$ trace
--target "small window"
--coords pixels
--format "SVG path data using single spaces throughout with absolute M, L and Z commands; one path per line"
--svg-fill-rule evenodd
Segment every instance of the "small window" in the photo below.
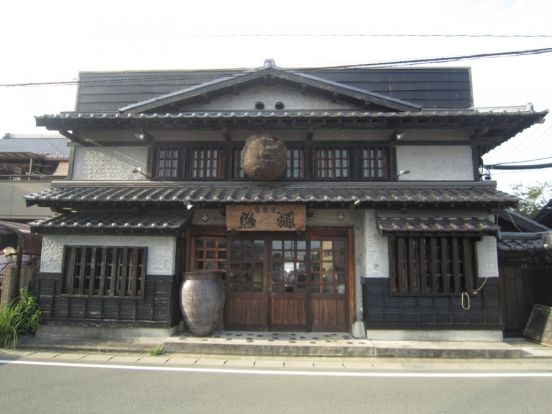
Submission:
M 180 165 L 180 153 L 179 148 L 175 147 L 168 147 L 164 148 L 158 148 L 156 152 L 156 177 L 161 178 L 178 178 L 180 170 L 181 170 Z
M 193 266 L 194 270 L 226 270 L 226 238 L 222 237 L 197 237 L 194 239 Z
M 221 148 L 213 147 L 192 147 L 191 172 L 191 178 L 209 179 L 222 177 L 222 152 Z
M 241 156 L 242 148 L 234 148 L 233 151 L 233 166 L 232 177 L 235 178 L 245 178 L 245 174 L 242 163 L 241 158 Z
M 476 277 L 475 254 L 475 239 L 464 237 L 415 237 L 397 237 L 390 240 L 391 259 L 390 263 L 391 277 L 391 293 L 395 294 L 434 295 L 451 295 L 460 294 L 465 291 L 471 292 L 475 286 Z
M 291 179 L 304 178 L 304 157 L 302 148 L 287 148 L 286 173 L 286 178 Z
M 388 149 L 383 147 L 364 147 L 362 150 L 362 178 L 389 178 L 388 157 Z
M 314 174 L 315 178 L 330 179 L 345 179 L 349 177 L 349 170 L 350 166 L 349 157 L 349 147 L 319 147 L 315 148 L 314 167 Z
M 65 249 L 63 294 L 72 295 L 131 297 L 143 297 L 145 284 L 147 247 L 115 247 L 93 246 L 66 246 Z

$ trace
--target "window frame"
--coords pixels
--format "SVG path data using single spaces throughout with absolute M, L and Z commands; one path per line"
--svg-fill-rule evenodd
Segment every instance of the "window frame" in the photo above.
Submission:
M 286 158 L 286 173 L 280 180 L 285 181 L 314 181 L 325 182 L 366 181 L 370 182 L 383 181 L 394 181 L 398 179 L 392 175 L 396 164 L 396 152 L 393 143 L 386 141 L 308 141 L 286 141 L 287 150 L 300 150 L 302 153 L 303 177 L 287 177 L 287 156 Z M 248 181 L 247 176 L 240 177 L 236 175 L 238 160 L 235 155 L 240 152 L 246 142 L 240 141 L 212 141 L 204 143 L 200 142 L 161 142 L 153 144 L 151 153 L 152 179 L 156 181 Z M 317 175 L 316 154 L 318 150 L 330 148 L 346 149 L 348 153 L 348 177 L 321 177 Z M 196 147 L 207 148 L 220 151 L 220 177 L 192 177 L 193 160 L 191 156 Z M 385 177 L 365 177 L 363 173 L 363 150 L 384 150 Z M 179 152 L 179 161 L 177 177 L 158 177 L 159 167 L 159 151 L 168 148 L 176 148 Z
M 62 275 L 62 296 L 77 297 L 131 299 L 143 299 L 145 295 L 147 277 L 148 247 L 143 246 L 63 245 Z M 113 266 L 124 268 L 125 275 L 114 274 Z M 119 280 L 127 285 L 122 295 L 119 286 Z M 99 263 L 97 256 L 99 250 L 106 254 Z M 119 264 L 119 256 L 117 252 L 122 249 L 122 260 Z M 82 272 L 82 259 L 84 255 L 86 266 Z M 109 249 L 110 251 L 111 261 L 106 260 Z M 81 255 L 80 259 L 77 263 L 78 248 Z M 133 251 L 137 252 L 135 257 L 128 253 Z M 95 284 L 99 277 L 99 285 L 96 290 Z M 94 271 L 93 284 L 89 284 Z M 115 289 L 113 289 L 113 277 L 115 277 Z M 81 266 L 77 273 L 77 265 Z M 138 261 L 140 253 L 142 260 Z M 78 287 L 75 287 L 76 283 L 78 280 Z M 75 256 L 70 252 L 75 251 Z M 90 253 L 90 261 L 87 260 Z M 71 264 L 73 268 L 71 272 L 70 268 Z M 87 268 L 90 268 L 87 275 Z M 134 269 L 133 274 L 129 273 Z
M 389 291 L 391 296 L 456 296 L 465 291 L 471 292 L 479 282 L 476 244 L 480 239 L 481 235 L 461 234 L 399 234 L 388 236 L 389 276 Z M 465 267 L 468 262 L 470 267 Z M 421 240 L 425 240 L 422 246 Z M 401 249 L 398 243 L 402 243 Z

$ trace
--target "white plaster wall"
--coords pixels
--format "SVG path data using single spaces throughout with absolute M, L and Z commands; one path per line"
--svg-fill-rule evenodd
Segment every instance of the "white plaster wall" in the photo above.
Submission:
M 51 272 L 58 273 L 62 271 L 63 262 L 62 264 L 64 246 L 79 245 L 106 246 L 131 246 L 148 247 L 147 268 L 147 273 L 151 275 L 170 275 L 174 274 L 175 268 L 176 238 L 169 236 L 129 236 L 85 235 L 44 235 L 43 239 L 40 270 L 42 272 Z
M 497 250 L 496 238 L 493 236 L 484 236 L 481 241 L 476 243 L 477 262 L 478 270 L 478 275 L 480 278 L 489 277 L 499 277 Z
M 208 103 L 194 103 L 182 107 L 181 111 L 198 110 L 256 110 L 255 103 L 259 101 L 264 103 L 266 110 L 275 110 L 275 103 L 280 101 L 284 103 L 284 110 L 333 109 L 353 109 L 359 107 L 339 100 L 334 102 L 327 96 L 321 94 L 310 92 L 302 92 L 293 86 L 278 83 L 274 85 L 259 85 L 240 89 L 238 94 L 234 93 L 229 93 L 213 99 Z
M 140 169 L 146 172 L 147 160 L 147 148 L 138 146 L 116 146 L 114 147 L 75 147 L 73 174 L 72 180 L 145 180 L 144 175 L 132 173 L 133 169 Z
M 365 241 L 364 246 L 366 250 L 366 260 L 363 274 L 361 276 L 377 278 L 383 277 L 388 278 L 389 274 L 388 247 L 388 238 L 381 236 L 377 230 L 375 210 L 366 210 L 364 218 L 364 229 Z
M 397 148 L 397 171 L 404 170 L 410 170 L 410 174 L 402 175 L 399 179 L 403 181 L 449 180 L 474 180 L 473 167 L 471 147 L 462 145 L 434 146 L 399 145 Z

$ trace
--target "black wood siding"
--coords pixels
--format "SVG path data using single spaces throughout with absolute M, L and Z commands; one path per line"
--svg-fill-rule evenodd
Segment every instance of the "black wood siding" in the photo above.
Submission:
M 499 278 L 492 278 L 488 279 L 485 286 L 477 296 L 471 296 L 471 308 L 468 312 L 461 308 L 460 295 L 448 296 L 391 296 L 389 290 L 389 278 L 363 278 L 362 283 L 364 318 L 366 329 L 502 329 L 499 296 Z
M 354 69 L 293 69 L 295 71 L 312 75 L 395 98 L 418 104 L 426 108 L 468 108 L 473 106 L 470 72 L 468 68 L 368 69 L 356 68 Z M 219 78 L 229 77 L 243 72 L 236 70 L 209 70 L 205 71 L 154 71 L 120 72 L 80 72 L 80 82 L 76 110 L 84 112 L 105 111 L 114 111 L 124 106 L 157 96 L 198 85 Z
M 175 287 L 175 276 L 168 276 L 146 275 L 145 294 L 143 298 L 117 298 L 86 296 L 72 296 L 62 295 L 62 273 L 40 273 L 37 278 L 35 287 L 39 305 L 43 313 L 43 320 L 47 322 L 54 321 L 59 322 L 68 321 L 133 323 L 137 325 L 152 325 L 168 327 L 178 323 L 180 319 L 180 314 L 175 304 L 177 293 Z

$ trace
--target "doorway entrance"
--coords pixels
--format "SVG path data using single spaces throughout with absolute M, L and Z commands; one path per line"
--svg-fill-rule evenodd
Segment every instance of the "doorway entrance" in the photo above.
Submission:
M 203 237 L 196 238 L 195 245 L 201 245 L 202 249 L 195 249 L 194 261 L 202 260 L 207 257 L 217 258 L 216 266 L 220 269 L 222 265 L 220 257 L 225 257 L 224 269 L 226 269 L 226 300 L 224 316 L 224 329 L 324 331 L 348 331 L 349 260 L 348 255 L 348 238 L 346 233 L 327 232 L 323 234 L 292 235 L 285 233 L 258 233 L 236 234 L 213 239 L 213 251 L 205 250 L 206 243 L 211 243 Z

